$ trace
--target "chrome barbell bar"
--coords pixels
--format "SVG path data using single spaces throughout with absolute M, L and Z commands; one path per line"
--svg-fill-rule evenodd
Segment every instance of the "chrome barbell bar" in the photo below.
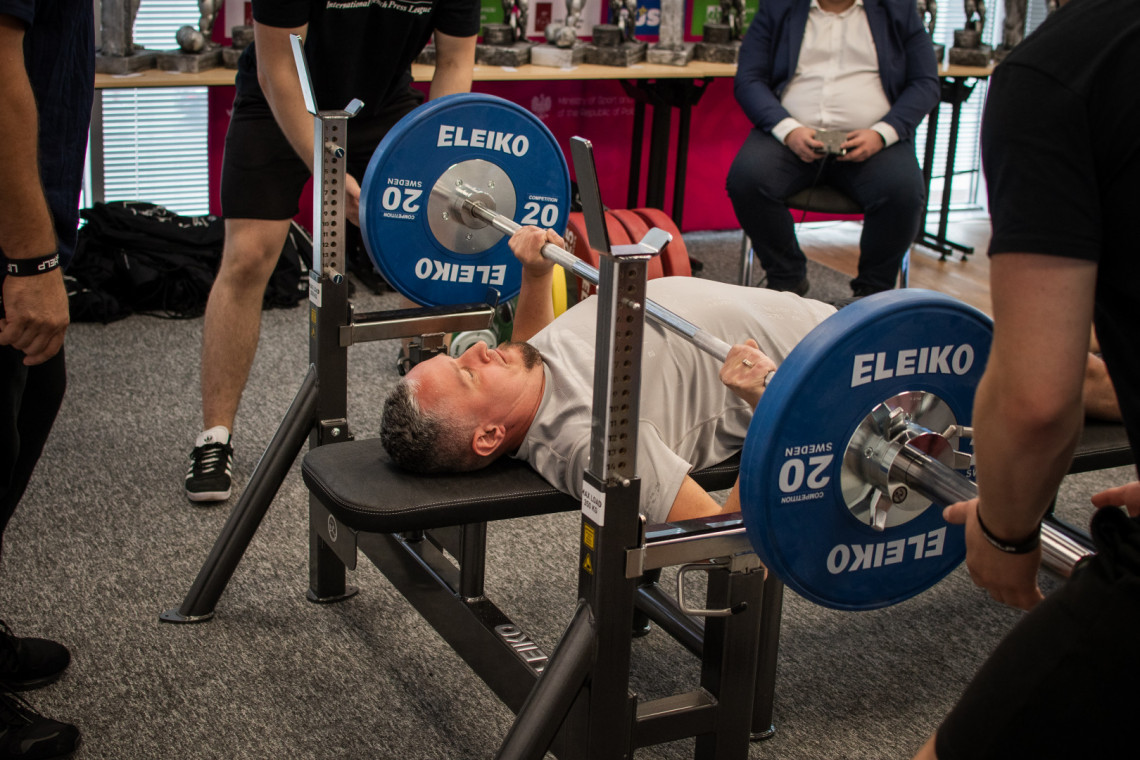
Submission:
M 508 235 L 512 235 L 523 226 L 472 198 L 473 193 L 464 189 L 445 186 L 437 183 L 432 192 L 446 197 L 455 211 L 467 226 L 478 227 L 473 221 L 483 222 Z M 722 362 L 726 360 L 731 346 L 727 343 L 651 300 L 646 300 L 646 315 L 654 321 L 684 337 L 697 347 Z M 564 249 L 552 243 L 546 243 L 541 250 L 543 257 L 561 266 L 581 278 L 597 285 L 599 280 L 599 273 L 596 269 Z M 640 243 L 635 245 L 647 255 L 656 255 L 672 238 L 671 234 L 654 227 Z

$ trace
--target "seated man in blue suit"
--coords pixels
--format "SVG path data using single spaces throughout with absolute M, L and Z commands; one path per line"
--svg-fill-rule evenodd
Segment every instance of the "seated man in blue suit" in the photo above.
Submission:
M 858 274 L 851 284 L 854 295 L 861 296 L 892 288 L 903 257 L 916 236 L 924 214 L 926 198 L 912 140 L 915 128 L 938 101 L 940 88 L 931 40 L 918 14 L 914 0 L 763 0 L 743 40 L 734 87 L 737 100 L 754 125 L 730 169 L 726 186 L 739 222 L 751 239 L 770 288 L 807 293 L 806 259 L 796 240 L 792 219 L 783 200 L 812 185 L 828 184 L 856 201 L 865 210 Z M 815 137 L 820 130 L 842 131 L 841 155 L 822 152 L 825 144 Z

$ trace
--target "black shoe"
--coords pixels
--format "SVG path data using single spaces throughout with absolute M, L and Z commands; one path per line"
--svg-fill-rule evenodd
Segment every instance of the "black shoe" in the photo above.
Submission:
M 787 292 L 792 292 L 801 297 L 806 295 L 810 288 L 810 284 L 806 275 L 803 279 L 797 282 L 789 282 L 769 281 L 765 286 L 766 288 L 778 291 Z
M 70 653 L 66 647 L 56 642 L 45 639 L 15 636 L 5 622 L 0 621 L 0 682 L 15 692 L 40 688 L 57 680 L 70 663 Z
M 190 462 L 184 483 L 185 491 L 188 499 L 195 503 L 223 501 L 229 498 L 231 493 L 233 454 L 232 442 L 229 432 L 225 427 L 217 426 L 200 434 L 190 455 Z
M 70 757 L 80 744 L 80 733 L 75 726 L 50 719 L 38 714 L 29 704 L 12 692 L 0 691 L 0 760 L 47 760 Z
M 858 285 L 852 285 L 853 298 L 863 298 L 890 289 L 863 284 Z

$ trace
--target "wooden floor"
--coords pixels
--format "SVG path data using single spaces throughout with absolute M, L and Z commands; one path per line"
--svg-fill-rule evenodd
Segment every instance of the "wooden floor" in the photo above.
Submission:
M 914 247 L 911 258 L 910 285 L 942 292 L 954 296 L 992 316 L 992 307 L 989 286 L 989 261 L 986 253 L 990 236 L 990 225 L 988 217 L 979 213 L 951 217 L 945 236 L 950 240 L 975 249 L 974 253 L 964 258 L 959 254 L 942 262 L 938 253 L 920 245 Z M 798 239 L 806 255 L 814 261 L 851 276 L 855 276 L 859 250 L 858 245 L 862 225 L 857 222 L 826 222 L 805 225 L 799 230 Z M 935 230 L 937 219 L 933 214 L 929 229 Z

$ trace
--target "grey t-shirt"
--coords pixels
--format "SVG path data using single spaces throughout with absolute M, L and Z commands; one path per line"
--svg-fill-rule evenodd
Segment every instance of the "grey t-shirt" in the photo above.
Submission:
M 690 470 L 713 466 L 741 450 L 753 411 L 719 381 L 720 362 L 675 333 L 647 319 L 644 339 L 637 470 L 641 483 L 641 510 L 651 524 L 664 522 L 683 481 Z M 526 461 L 552 485 L 577 498 L 581 497 L 583 475 L 589 463 L 592 410 L 592 393 L 596 332 L 596 299 L 592 297 L 569 310 L 528 341 L 544 355 L 545 391 L 535 418 L 515 457 Z M 806 334 L 836 310 L 832 306 L 785 293 L 758 288 L 747 288 L 690 277 L 652 279 L 648 284 L 648 297 L 729 345 L 752 338 L 778 365 Z

